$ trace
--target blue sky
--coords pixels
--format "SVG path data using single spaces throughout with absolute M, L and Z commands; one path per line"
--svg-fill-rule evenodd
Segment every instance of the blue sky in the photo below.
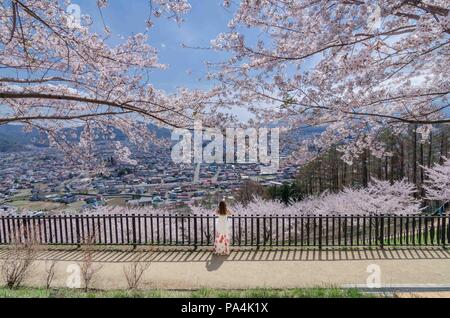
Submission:
M 165 70 L 156 70 L 151 74 L 152 84 L 156 87 L 170 92 L 174 91 L 177 87 L 200 88 L 200 89 L 209 87 L 213 84 L 205 80 L 199 81 L 206 73 L 205 61 L 217 61 L 227 59 L 224 53 L 205 50 L 182 48 L 181 44 L 196 47 L 208 47 L 210 43 L 219 33 L 227 31 L 227 24 L 232 17 L 232 12 L 222 6 L 222 0 L 190 0 L 192 8 L 188 14 L 184 15 L 184 21 L 180 24 L 163 16 L 159 18 L 152 17 L 154 25 L 149 32 L 150 38 L 149 43 L 158 50 L 160 62 L 170 66 Z M 145 22 L 148 18 L 150 9 L 148 0 L 110 0 L 108 8 L 102 9 L 105 22 L 112 32 L 112 41 L 119 40 L 119 35 L 127 36 L 134 33 L 145 32 Z M 95 0 L 73 0 L 72 3 L 80 5 L 81 13 L 90 15 L 94 21 L 93 29 L 97 32 L 103 32 L 103 26 Z

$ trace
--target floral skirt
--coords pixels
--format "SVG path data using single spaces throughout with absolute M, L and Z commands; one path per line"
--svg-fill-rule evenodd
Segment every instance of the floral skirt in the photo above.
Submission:
M 215 239 L 214 246 L 214 254 L 219 255 L 229 255 L 230 253 L 230 240 L 228 235 L 222 234 L 218 234 Z

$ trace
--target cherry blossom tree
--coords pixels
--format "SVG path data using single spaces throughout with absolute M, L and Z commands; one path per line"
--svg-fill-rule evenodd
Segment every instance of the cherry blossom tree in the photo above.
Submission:
M 391 184 L 389 181 L 381 181 L 373 178 L 368 187 L 359 189 L 351 188 L 347 188 L 338 193 L 324 193 L 319 196 L 310 197 L 293 205 L 295 208 L 308 213 L 324 215 L 401 215 L 418 214 L 421 209 L 421 202 L 413 197 L 417 190 L 414 185 L 405 181 L 397 181 Z
M 401 214 L 406 215 L 419 213 L 421 209 L 421 202 L 413 196 L 417 191 L 416 187 L 412 184 L 406 181 L 397 181 L 392 183 L 373 178 L 370 184 L 365 188 L 346 188 L 342 191 L 335 193 L 325 192 L 320 195 L 308 197 L 300 201 L 294 202 L 287 206 L 280 201 L 266 200 L 256 196 L 249 202 L 245 204 L 239 203 L 233 204 L 230 208 L 233 215 L 240 216 L 265 216 L 278 215 L 282 216 L 333 215 L 397 215 Z M 191 206 L 192 213 L 195 215 L 207 215 L 213 212 L 201 206 Z
M 425 171 L 426 177 L 424 188 L 426 192 L 426 199 L 431 200 L 439 201 L 445 204 L 446 203 L 450 202 L 450 159 L 444 157 L 443 164 L 435 164 L 432 168 L 423 167 Z
M 279 120 L 294 127 L 306 127 L 312 125 L 324 125 L 326 131 L 312 142 L 316 149 L 325 149 L 338 143 L 344 159 L 349 162 L 370 145 L 374 155 L 384 153 L 383 145 L 376 136 L 388 127 L 398 134 L 404 132 L 409 124 L 417 124 L 419 132 L 426 135 L 430 130 L 430 125 L 450 122 L 447 111 L 450 83 L 448 73 L 449 66 L 450 22 L 448 0 L 425 1 L 415 0 L 378 0 L 356 1 L 324 0 L 243 0 L 238 3 L 234 18 L 230 21 L 228 32 L 220 34 L 212 43 L 213 48 L 231 53 L 232 57 L 222 63 L 211 63 L 211 77 L 223 83 L 223 95 L 234 103 L 244 105 L 268 122 Z M 225 6 L 231 6 L 232 1 L 224 1 Z M 304 153 L 309 142 L 300 148 Z M 259 35 L 255 41 L 253 34 Z
M 421 202 L 414 197 L 417 188 L 412 184 L 405 181 L 392 182 L 373 179 L 368 187 L 359 189 L 347 188 L 337 193 L 330 193 L 326 192 L 318 196 L 312 196 L 287 206 L 282 202 L 270 200 L 265 200 L 259 197 L 255 197 L 249 202 L 245 204 L 237 203 L 229 207 L 235 219 L 230 223 L 230 230 L 233 230 L 234 238 L 238 243 L 254 239 L 258 224 L 253 217 L 265 217 L 265 221 L 259 221 L 261 239 L 267 242 L 272 238 L 281 237 L 283 232 L 287 237 L 289 233 L 291 241 L 297 227 L 297 234 L 302 233 L 305 229 L 298 226 L 294 227 L 295 217 L 304 216 L 311 226 L 308 230 L 312 230 L 312 225 L 317 226 L 317 216 L 368 216 L 391 215 L 418 215 L 421 210 Z M 214 212 L 201 206 L 191 206 L 192 214 L 199 216 L 210 215 Z M 213 232 L 211 227 L 198 227 L 198 237 L 205 237 Z
M 75 158 L 87 157 L 92 151 L 92 142 L 99 134 L 112 135 L 111 126 L 121 130 L 136 145 L 145 146 L 152 137 L 147 128 L 149 122 L 168 127 L 190 127 L 193 116 L 200 119 L 205 112 L 205 100 L 215 94 L 214 90 L 207 92 L 180 90 L 172 95 L 157 89 L 149 82 L 149 71 L 167 67 L 158 62 L 157 50 L 149 45 L 147 40 L 152 20 L 147 21 L 147 29 L 142 33 L 137 33 L 124 39 L 117 45 L 110 45 L 111 34 L 106 24 L 104 35 L 92 31 L 92 18 L 86 15 L 80 15 L 79 20 L 66 11 L 69 3 L 57 0 L 11 0 L 0 2 L 0 66 L 2 70 L 0 77 L 0 124 L 21 123 L 28 129 L 36 128 L 45 133 L 52 145 L 56 145 Z M 191 8 L 185 0 L 152 0 L 149 10 L 156 17 L 164 14 L 181 22 L 181 16 Z M 83 126 L 78 147 L 73 147 L 73 130 L 67 129 L 75 126 Z M 126 161 L 130 153 L 122 144 L 116 144 L 118 158 Z M 100 10 L 108 5 L 108 0 L 98 0 L 98 6 Z

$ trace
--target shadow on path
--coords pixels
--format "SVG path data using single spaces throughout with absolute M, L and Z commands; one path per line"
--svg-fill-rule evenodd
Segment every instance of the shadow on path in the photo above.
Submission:
M 212 254 L 211 259 L 207 260 L 206 263 L 206 268 L 209 272 L 218 270 L 222 265 L 229 257 L 229 255 L 224 255 L 226 256 Z
M 100 249 L 94 253 L 94 262 L 117 263 L 121 263 L 133 261 L 137 256 L 142 257 L 143 261 L 159 262 L 163 263 L 176 262 L 205 262 L 208 270 L 213 271 L 218 269 L 225 261 L 230 262 L 251 262 L 258 261 L 262 262 L 281 261 L 353 261 L 376 260 L 435 260 L 439 259 L 443 260 L 450 259 L 450 251 L 435 247 L 437 248 L 380 249 L 336 250 L 307 250 L 303 249 L 279 250 L 274 249 L 270 250 L 235 250 L 228 256 L 214 256 L 210 250 L 147 250 L 149 249 L 124 250 Z M 35 259 L 40 260 L 73 261 L 82 261 L 83 252 L 78 249 L 50 249 L 40 251 Z M 0 259 L 5 258 L 7 252 L 7 248 L 0 248 Z

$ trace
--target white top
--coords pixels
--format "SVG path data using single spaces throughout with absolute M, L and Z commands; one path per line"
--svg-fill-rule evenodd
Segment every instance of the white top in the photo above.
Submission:
M 228 235 L 229 231 L 228 216 L 226 215 L 218 215 L 217 219 L 216 220 L 216 231 L 220 234 Z

